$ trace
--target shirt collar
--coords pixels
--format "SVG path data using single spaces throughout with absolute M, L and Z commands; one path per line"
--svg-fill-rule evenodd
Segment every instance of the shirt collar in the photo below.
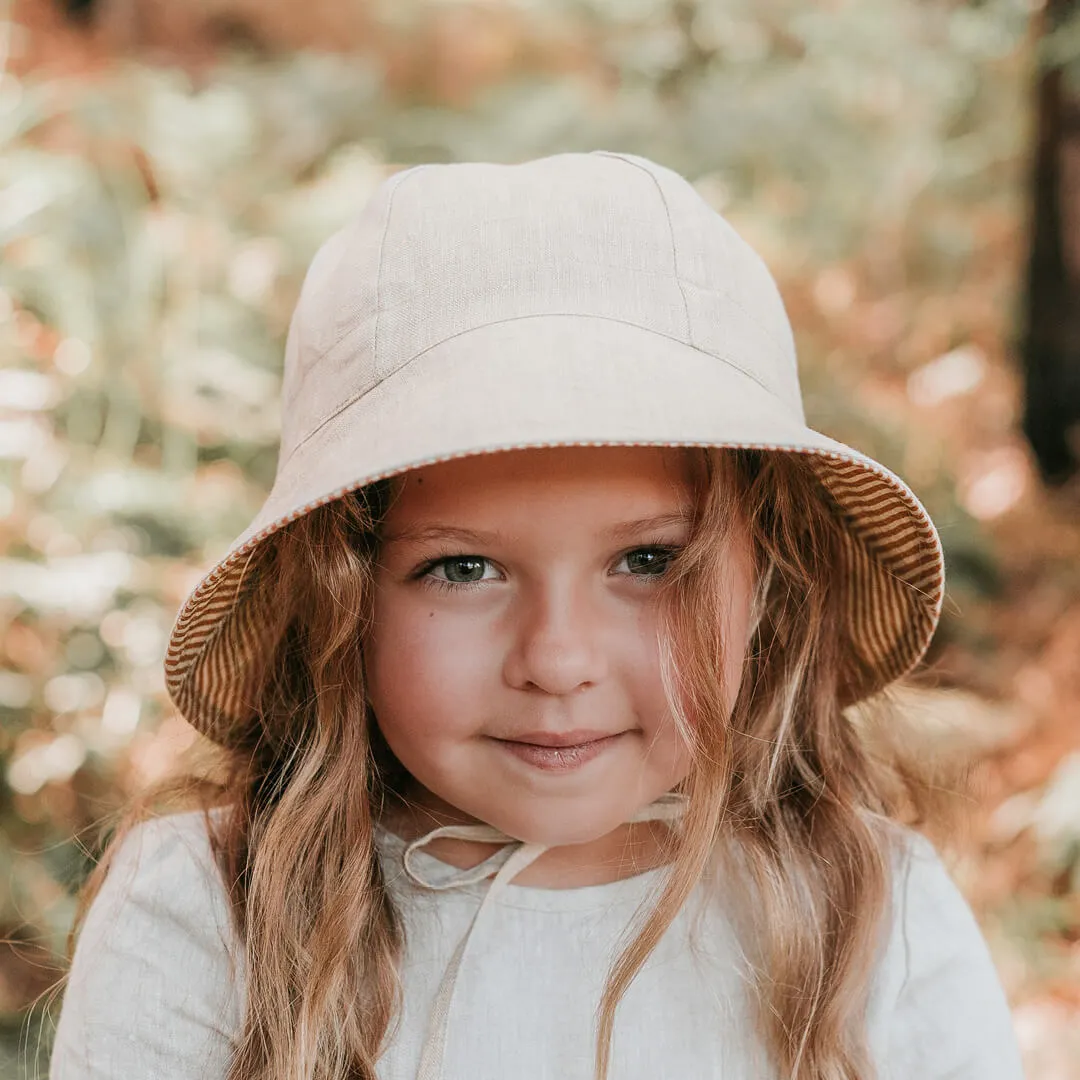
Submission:
M 489 825 L 450 825 L 437 828 L 407 844 L 402 856 L 403 870 L 413 882 L 426 889 L 442 891 L 479 882 L 493 876 L 493 880 L 449 962 L 440 983 L 431 1012 L 426 1036 L 422 1047 L 417 1080 L 442 1080 L 442 1069 L 453 994 L 459 969 L 470 939 L 490 908 L 490 901 L 509 885 L 512 879 L 547 850 L 549 845 L 522 842 Z M 412 864 L 412 856 L 440 836 L 503 844 L 500 850 L 474 867 L 442 875 L 438 881 L 427 880 Z M 628 822 L 657 820 L 675 822 L 682 818 L 688 798 L 681 793 L 669 792 L 637 812 Z

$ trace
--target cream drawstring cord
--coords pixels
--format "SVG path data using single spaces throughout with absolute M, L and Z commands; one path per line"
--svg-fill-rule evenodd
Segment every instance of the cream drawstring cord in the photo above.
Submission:
M 409 843 L 403 855 L 403 867 L 410 879 L 423 888 L 440 891 L 478 882 L 494 874 L 494 878 L 450 960 L 441 980 L 430 1015 L 428 1029 L 422 1049 L 417 1080 L 441 1080 L 451 1004 L 457 977 L 469 940 L 490 906 L 490 901 L 510 883 L 512 879 L 548 849 L 547 845 L 523 843 L 488 825 L 451 825 L 438 828 Z M 446 881 L 435 883 L 424 880 L 410 865 L 411 855 L 440 836 L 502 844 L 507 846 L 488 859 Z M 685 808 L 686 796 L 671 791 L 642 809 L 628 820 L 635 822 L 654 820 L 677 821 Z

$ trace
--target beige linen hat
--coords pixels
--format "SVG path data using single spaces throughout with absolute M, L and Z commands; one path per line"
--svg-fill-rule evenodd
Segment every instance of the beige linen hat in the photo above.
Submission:
M 165 661 L 167 688 L 178 709 L 196 728 L 222 742 L 249 719 L 270 643 L 260 609 L 260 560 L 267 538 L 294 519 L 377 479 L 457 456 L 517 448 L 572 444 L 717 446 L 772 449 L 808 455 L 843 524 L 847 615 L 858 696 L 866 696 L 910 670 L 923 656 L 940 615 L 944 570 L 938 534 L 918 499 L 897 476 L 870 458 L 809 428 L 804 417 L 791 328 L 774 281 L 759 257 L 679 174 L 639 156 L 598 151 L 560 154 L 515 165 L 472 163 L 420 165 L 385 180 L 356 218 L 324 243 L 310 266 L 289 330 L 285 358 L 281 447 L 274 487 L 254 521 L 185 600 L 172 631 Z

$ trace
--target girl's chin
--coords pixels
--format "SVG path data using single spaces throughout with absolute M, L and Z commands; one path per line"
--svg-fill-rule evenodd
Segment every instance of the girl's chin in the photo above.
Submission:
M 437 794 L 413 779 L 382 813 L 380 822 L 399 835 L 414 839 L 443 825 L 488 825 L 519 841 L 555 848 L 597 844 L 606 840 L 614 846 L 625 844 L 630 819 L 639 808 L 635 805 L 605 805 L 596 800 L 596 790 L 576 791 L 532 788 L 524 800 L 522 786 L 512 778 L 503 777 L 504 799 L 497 798 L 498 789 L 489 784 L 485 793 L 488 797 L 481 805 L 474 800 L 475 790 L 462 791 L 460 801 Z M 639 832 L 647 835 L 649 830 L 638 823 L 633 827 L 635 838 Z
M 626 823 L 633 811 L 629 809 L 625 815 L 615 811 L 600 813 L 595 816 L 576 814 L 566 820 L 553 820 L 551 814 L 532 818 L 523 818 L 519 813 L 510 819 L 498 815 L 495 827 L 525 843 L 540 844 L 550 848 L 567 848 L 610 844 L 613 848 L 624 846 L 631 832 L 636 842 L 638 834 L 650 831 L 640 823 L 633 825 Z

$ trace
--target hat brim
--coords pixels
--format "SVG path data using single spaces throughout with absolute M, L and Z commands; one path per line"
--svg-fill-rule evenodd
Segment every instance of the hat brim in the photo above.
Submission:
M 899 477 L 869 457 L 808 427 L 796 406 L 783 401 L 737 365 L 663 335 L 611 319 L 577 315 L 546 315 L 502 321 L 470 330 L 435 345 L 324 420 L 279 463 L 274 487 L 254 521 L 188 596 L 173 627 L 165 660 L 167 689 L 185 718 L 213 738 L 228 742 L 228 729 L 245 721 L 254 688 L 244 674 L 253 657 L 266 655 L 249 590 L 240 586 L 263 541 L 293 520 L 375 480 L 455 457 L 533 447 L 567 445 L 654 445 L 740 447 L 811 454 L 818 476 L 835 501 L 844 525 L 850 637 L 861 670 L 856 696 L 864 697 L 909 671 L 924 655 L 940 614 L 944 582 L 943 556 L 937 532 L 917 497 Z

